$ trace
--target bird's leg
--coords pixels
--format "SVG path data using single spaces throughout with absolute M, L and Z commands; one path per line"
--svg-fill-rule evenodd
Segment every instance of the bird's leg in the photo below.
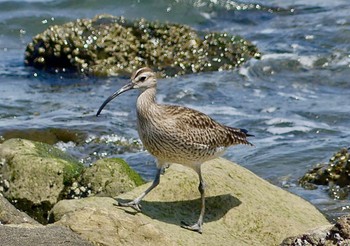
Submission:
M 200 182 L 198 188 L 199 191 L 201 195 L 201 210 L 199 218 L 197 222 L 193 225 L 188 225 L 185 223 L 183 221 L 181 226 L 186 229 L 193 230 L 191 231 L 196 231 L 200 233 L 202 233 L 203 218 L 204 218 L 205 210 L 205 184 L 201 174 L 201 167 L 199 166 L 197 170 L 196 170 L 199 176 L 199 180 Z
M 162 167 L 158 167 L 156 175 L 154 180 L 150 187 L 139 196 L 132 201 L 128 202 L 118 202 L 114 205 L 125 207 L 131 207 L 140 212 L 141 212 L 141 207 L 140 203 L 143 198 L 153 189 L 159 184 L 160 180 L 160 175 L 162 171 Z

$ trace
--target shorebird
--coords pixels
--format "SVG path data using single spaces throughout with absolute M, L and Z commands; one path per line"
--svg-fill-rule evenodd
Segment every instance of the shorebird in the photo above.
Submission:
M 181 164 L 189 167 L 196 171 L 199 177 L 199 184 L 198 189 L 201 196 L 201 208 L 198 220 L 195 224 L 190 225 L 183 222 L 181 226 L 184 228 L 202 233 L 202 228 L 205 211 L 205 185 L 201 171 L 201 165 L 207 161 L 221 156 L 228 147 L 233 145 L 242 144 L 252 145 L 247 139 L 248 136 L 254 136 L 247 133 L 247 130 L 226 126 L 217 122 L 205 114 L 193 109 L 181 106 L 158 104 L 156 101 L 156 96 L 157 80 L 156 75 L 149 67 L 144 67 L 137 70 L 132 74 L 130 82 L 115 92 L 103 102 L 96 115 L 97 117 L 106 105 L 112 100 L 121 94 L 132 89 L 138 89 L 141 91 L 137 99 L 136 105 L 138 134 L 146 150 L 156 158 L 157 168 L 156 176 L 151 186 L 131 202 L 117 202 L 117 206 L 131 207 L 138 211 L 141 211 L 140 201 L 159 184 L 161 174 L 164 167 L 172 163 Z

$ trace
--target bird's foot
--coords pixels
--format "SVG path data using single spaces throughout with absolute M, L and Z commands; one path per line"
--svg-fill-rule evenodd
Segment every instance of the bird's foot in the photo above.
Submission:
M 195 225 L 190 225 L 185 222 L 182 221 L 181 223 L 181 227 L 189 230 L 198 232 L 198 233 L 202 234 L 202 224 L 197 222 L 198 223 L 193 224 Z
M 123 202 L 115 201 L 117 202 L 113 204 L 116 206 L 125 207 L 130 207 L 134 209 L 139 212 L 141 212 L 141 206 L 139 202 L 132 201 L 128 202 Z

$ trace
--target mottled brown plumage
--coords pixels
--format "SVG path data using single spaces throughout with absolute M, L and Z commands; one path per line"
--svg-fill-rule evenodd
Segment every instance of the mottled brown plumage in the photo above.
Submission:
M 132 89 L 139 89 L 142 91 L 138 97 L 136 106 L 137 112 L 138 133 L 144 146 L 157 160 L 157 165 L 158 169 L 156 177 L 150 188 L 133 201 L 126 203 L 118 203 L 122 206 L 131 206 L 140 211 L 139 204 L 143 197 L 159 183 L 159 178 L 162 168 L 167 164 L 176 163 L 188 166 L 192 168 L 198 173 L 200 180 L 199 190 L 201 194 L 202 202 L 202 208 L 198 222 L 191 226 L 186 225 L 182 226 L 188 229 L 197 231 L 201 233 L 205 208 L 204 183 L 201 174 L 201 164 L 206 161 L 216 158 L 222 155 L 227 147 L 238 144 L 244 144 L 253 145 L 246 139 L 248 135 L 246 130 L 245 130 L 222 125 L 203 113 L 189 108 L 180 106 L 159 104 L 155 101 L 157 81 L 155 74 L 150 68 L 145 67 L 135 71 L 131 77 L 131 82 L 117 91 L 104 102 L 97 113 L 98 116 L 107 103 L 117 96 L 126 91 Z

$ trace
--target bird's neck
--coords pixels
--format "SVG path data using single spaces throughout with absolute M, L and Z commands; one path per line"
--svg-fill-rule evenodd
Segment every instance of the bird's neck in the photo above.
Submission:
M 152 87 L 145 90 L 140 94 L 137 100 L 137 112 L 139 116 L 147 117 L 148 116 L 154 112 L 154 108 L 157 107 L 156 98 L 156 87 Z

